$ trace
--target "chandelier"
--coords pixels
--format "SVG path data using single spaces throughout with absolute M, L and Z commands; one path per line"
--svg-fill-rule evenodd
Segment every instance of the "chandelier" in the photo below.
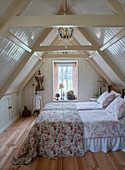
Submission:
M 70 27 L 68 28 L 59 27 L 61 28 L 58 28 L 59 34 L 59 35 L 61 38 L 62 39 L 66 40 L 70 40 L 73 36 L 74 29 Z

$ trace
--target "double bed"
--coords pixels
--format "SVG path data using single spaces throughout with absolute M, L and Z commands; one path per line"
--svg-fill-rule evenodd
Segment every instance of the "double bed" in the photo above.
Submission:
M 37 155 L 49 158 L 59 156 L 57 157 L 78 156 L 82 156 L 89 150 L 93 152 L 103 151 L 107 152 L 110 150 L 125 150 L 125 99 L 120 97 L 115 97 L 106 108 L 102 110 L 95 110 L 90 108 L 90 110 L 85 108 L 79 110 L 76 103 L 50 103 L 45 106 L 30 131 L 27 138 L 23 149 L 21 154 L 17 157 L 13 158 L 12 164 L 27 164 L 31 162 Z M 107 92 L 104 95 L 108 97 L 110 96 Z M 120 111 L 120 115 L 117 108 L 123 109 Z M 124 89 L 122 92 L 122 97 L 124 97 Z M 111 113 L 114 108 L 115 112 Z M 122 104 L 118 107 L 119 103 Z M 103 106 L 103 104 L 100 105 Z

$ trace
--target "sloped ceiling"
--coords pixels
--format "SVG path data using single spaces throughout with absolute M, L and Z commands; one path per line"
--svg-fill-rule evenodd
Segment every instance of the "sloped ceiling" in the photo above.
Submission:
M 105 0 L 83 0 L 85 1 L 79 0 L 69 0 L 68 2 L 71 12 L 78 15 L 103 15 L 114 14 L 112 10 L 110 9 Z
M 117 12 L 117 16 L 122 15 L 121 11 L 125 9 L 125 0 L 115 0 L 113 7 L 109 0 L 58 0 L 26 0 L 26 2 L 22 1 L 21 10 L 17 4 L 18 0 L 12 0 L 6 1 L 0 0 L 0 16 L 2 24 L 3 30 L 5 30 L 4 34 L 0 40 L 0 94 L 1 92 L 0 98 L 4 95 L 7 90 L 12 92 L 18 90 L 24 80 L 28 77 L 28 81 L 29 80 L 41 64 L 45 58 L 50 53 L 41 51 L 35 51 L 36 47 L 54 45 L 60 45 L 62 44 L 58 36 L 58 28 L 52 28 L 47 30 L 45 27 L 29 27 L 9 28 L 9 25 L 14 19 L 15 12 L 11 11 L 11 7 L 15 5 L 19 10 L 17 14 L 21 16 L 37 16 L 46 15 L 46 16 L 66 13 L 78 15 L 115 15 Z M 124 81 L 125 71 L 125 34 L 124 27 L 88 27 L 81 31 L 78 27 L 74 27 L 74 39 L 70 45 L 74 45 L 90 46 L 95 47 L 94 51 L 86 51 L 86 55 L 89 61 L 90 60 L 89 55 L 90 55 L 103 71 L 105 73 L 106 73 L 113 83 L 117 85 L 125 85 L 125 79 Z M 113 61 L 114 67 L 111 68 L 109 63 L 107 63 L 101 55 L 100 50 L 106 43 L 107 47 L 102 51 L 105 51 L 106 57 L 109 57 L 109 61 Z M 6 16 L 8 9 L 12 12 L 12 16 Z M 119 39 L 116 35 L 123 31 L 122 35 Z M 75 51 L 79 54 L 85 54 L 81 51 Z M 7 35 L 8 30 L 11 37 Z M 93 55 L 96 50 L 99 52 Z M 113 68 L 118 68 L 116 72 Z M 107 43 L 111 43 L 108 47 Z M 3 17 L 6 22 L 3 22 Z M 44 37 L 40 39 L 41 35 Z M 24 2 L 24 8 L 22 7 Z M 112 38 L 114 41 L 112 44 Z M 29 50 L 26 49 L 29 48 Z
M 12 4 L 14 1 L 15 0 L 7 0 L 9 1 L 5 0 L 0 0 L 0 19 L 1 19 L 8 9 Z

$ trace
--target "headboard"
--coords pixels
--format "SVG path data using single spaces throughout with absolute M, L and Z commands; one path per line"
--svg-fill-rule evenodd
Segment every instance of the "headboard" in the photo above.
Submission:
M 113 85 L 109 85 L 108 87 L 108 91 L 110 94 L 111 90 L 113 90 L 118 93 L 120 93 L 122 98 L 124 98 L 125 93 L 125 89 L 121 89 L 117 87 L 111 86 Z

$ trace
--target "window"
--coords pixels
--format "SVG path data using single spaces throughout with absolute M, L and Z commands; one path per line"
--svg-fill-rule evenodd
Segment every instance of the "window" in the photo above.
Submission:
M 56 94 L 58 93 L 60 95 L 60 99 L 62 99 L 66 100 L 67 98 L 67 92 L 72 90 L 73 91 L 75 96 L 74 97 L 76 100 L 77 98 L 77 61 L 70 62 L 69 60 L 69 62 L 65 61 L 62 61 L 58 62 L 60 61 L 55 62 L 57 61 L 53 62 L 53 81 L 54 89 L 53 98 L 56 99 Z

